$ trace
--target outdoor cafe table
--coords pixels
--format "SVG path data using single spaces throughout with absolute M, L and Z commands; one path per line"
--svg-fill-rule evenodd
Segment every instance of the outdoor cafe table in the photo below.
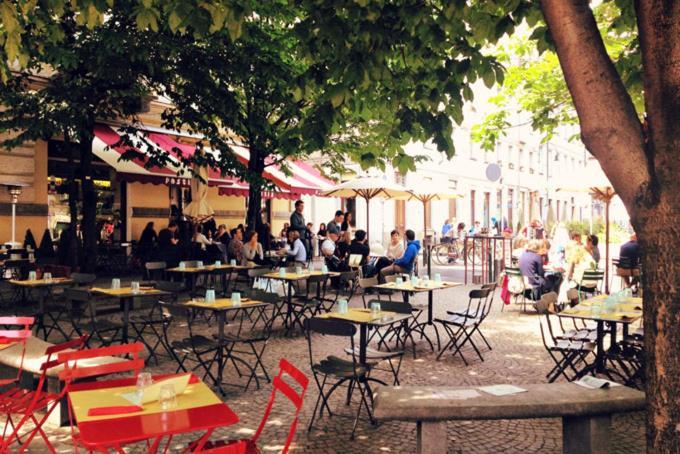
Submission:
M 402 314 L 386 311 L 381 311 L 376 314 L 372 313 L 370 309 L 366 309 L 350 308 L 346 313 L 330 312 L 315 316 L 318 318 L 328 318 L 346 321 L 358 325 L 360 329 L 359 348 L 359 364 L 366 365 L 367 348 L 368 338 L 368 326 L 378 328 L 394 324 L 411 318 L 412 314 Z
M 218 373 L 214 380 L 216 386 L 221 390 L 224 369 L 223 350 L 222 350 L 225 343 L 225 334 L 226 316 L 227 312 L 254 309 L 259 309 L 262 311 L 270 305 L 265 302 L 242 298 L 240 305 L 234 305 L 230 298 L 221 298 L 212 303 L 207 303 L 202 301 L 191 300 L 184 303 L 184 305 L 193 309 L 215 312 L 218 323 L 218 338 L 219 346 L 217 354 L 218 356 Z M 241 329 L 241 324 L 239 327 L 239 334 Z
M 289 326 L 289 322 L 292 317 L 293 308 L 292 304 L 293 288 L 293 283 L 306 280 L 313 276 L 318 276 L 337 277 L 342 274 L 338 272 L 328 272 L 304 270 L 301 274 L 294 272 L 287 272 L 283 274 L 279 272 L 272 272 L 264 275 L 261 277 L 275 280 L 279 280 L 286 283 L 288 287 L 287 291 L 286 306 L 287 304 L 286 315 L 284 321 L 284 325 L 287 330 L 292 330 L 293 326 Z M 317 295 L 320 290 L 317 286 Z
M 56 287 L 72 285 L 74 281 L 69 278 L 53 278 L 48 280 L 43 279 L 25 280 L 9 280 L 10 284 L 20 288 L 22 292 L 22 299 L 25 304 L 28 291 L 35 290 L 39 293 L 38 297 L 37 324 L 36 334 L 42 330 L 46 340 L 48 334 L 44 322 L 45 302 L 52 293 L 52 289 Z
M 236 424 L 240 419 L 204 382 L 193 378 L 182 394 L 177 396 L 177 407 L 170 410 L 162 410 L 158 401 L 145 404 L 142 411 L 131 413 L 101 416 L 89 416 L 88 412 L 91 408 L 110 407 L 132 405 L 120 394 L 136 391 L 135 378 L 116 380 L 105 388 L 97 388 L 95 383 L 87 383 L 83 390 L 69 392 L 68 395 L 79 430 L 79 440 L 89 449 L 108 452 L 108 449 L 119 450 L 122 445 L 143 441 L 152 441 L 147 447 L 147 452 L 157 452 L 163 438 L 185 433 L 206 431 L 200 439 L 200 444 L 208 440 L 215 429 Z
M 182 274 L 188 276 L 190 281 L 190 296 L 196 296 L 196 276 L 204 274 L 207 275 L 219 274 L 222 278 L 223 293 L 226 297 L 228 281 L 225 277 L 235 271 L 248 270 L 256 268 L 256 266 L 250 265 L 233 265 L 225 263 L 217 266 L 215 265 L 207 265 L 200 267 L 186 267 L 182 268 L 178 267 L 167 269 L 165 272 Z
M 133 292 L 132 287 L 123 287 L 116 289 L 96 287 L 92 287 L 90 290 L 91 293 L 119 299 L 123 312 L 122 343 L 128 343 L 129 335 L 128 337 L 129 314 L 133 299 L 137 297 L 164 296 L 172 295 L 171 293 L 153 288 L 146 288 L 142 287 L 138 292 Z
M 421 280 L 414 286 L 410 281 L 406 281 L 399 285 L 395 282 L 391 282 L 372 286 L 372 288 L 394 291 L 401 291 L 405 302 L 409 302 L 410 293 L 419 293 L 428 292 L 427 322 L 418 322 L 416 319 L 411 329 L 420 332 L 422 336 L 427 340 L 434 351 L 434 345 L 428 337 L 425 331 L 426 326 L 432 326 L 435 331 L 438 349 L 442 348 L 441 347 L 439 335 L 437 327 L 433 322 L 433 295 L 434 291 L 448 289 L 458 287 L 464 284 L 448 281 L 436 282 L 432 280 L 425 282 Z
M 616 346 L 616 336 L 617 324 L 622 324 L 623 328 L 623 338 L 627 337 L 629 325 L 642 317 L 642 298 L 634 297 L 627 297 L 621 302 L 616 304 L 616 309 L 612 311 L 604 311 L 604 305 L 606 300 L 609 295 L 597 295 L 597 296 L 587 299 L 575 306 L 558 313 L 557 316 L 585 320 L 591 320 L 596 322 L 597 345 L 595 365 L 594 365 L 596 373 L 602 373 L 606 371 L 605 362 L 604 339 L 605 333 L 604 326 L 605 322 L 611 326 L 611 340 L 610 347 Z M 592 309 L 593 303 L 599 303 L 602 309 L 600 313 L 592 313 Z

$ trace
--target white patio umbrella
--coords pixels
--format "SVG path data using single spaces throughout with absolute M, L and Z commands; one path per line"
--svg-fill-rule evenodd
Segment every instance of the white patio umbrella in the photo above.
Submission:
M 585 170 L 579 173 L 578 178 L 571 178 L 558 184 L 557 191 L 572 192 L 587 192 L 595 199 L 603 201 L 605 205 L 605 293 L 609 293 L 609 240 L 610 236 L 609 219 L 609 212 L 612 199 L 616 196 L 616 192 L 597 161 L 593 161 Z
M 448 200 L 462 198 L 465 196 L 457 193 L 443 183 L 422 179 L 417 181 L 410 181 L 406 189 L 407 195 L 394 197 L 395 199 L 408 201 L 417 200 L 423 204 L 423 227 L 425 236 L 427 229 L 427 203 L 438 200 Z
M 548 211 L 546 219 L 546 230 L 550 235 L 556 225 L 556 217 L 554 209 L 552 203 L 550 203 L 548 207 Z
M 358 197 L 365 199 L 366 203 L 367 227 L 367 235 L 370 228 L 370 200 L 374 198 L 390 198 L 401 197 L 409 195 L 405 188 L 397 184 L 388 182 L 379 177 L 361 176 L 354 179 L 343 182 L 320 193 L 320 195 L 327 196 L 341 197 L 345 198 Z
M 194 171 L 194 175 L 191 181 L 191 194 L 192 200 L 183 211 L 185 215 L 190 216 L 195 223 L 200 223 L 208 219 L 214 215 L 214 211 L 207 201 L 208 185 L 208 170 L 206 166 L 202 166 Z

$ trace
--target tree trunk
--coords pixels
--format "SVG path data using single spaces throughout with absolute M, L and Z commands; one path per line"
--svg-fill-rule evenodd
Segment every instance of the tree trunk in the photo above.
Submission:
M 262 217 L 261 213 L 262 207 L 262 189 L 264 182 L 263 172 L 265 167 L 265 160 L 261 153 L 254 146 L 250 151 L 250 158 L 248 164 L 248 173 L 250 177 L 248 180 L 249 185 L 248 208 L 247 206 L 246 224 L 251 230 L 258 231 L 262 224 Z
M 79 192 L 78 183 L 75 170 L 75 145 L 69 140 L 68 135 L 65 135 L 65 145 L 68 149 L 68 166 L 69 170 L 68 187 L 68 199 L 70 219 L 70 227 L 68 232 L 69 238 L 69 250 L 66 255 L 67 259 L 66 265 L 70 266 L 72 270 L 77 270 L 79 263 L 79 254 L 80 250 L 78 242 L 77 232 L 78 224 L 78 204 Z
M 541 6 L 555 44 L 561 67 L 579 117 L 584 144 L 597 159 L 627 208 L 642 248 L 643 259 L 644 316 L 646 363 L 646 392 L 648 405 L 647 444 L 649 453 L 680 452 L 680 308 L 680 228 L 677 221 L 680 217 L 680 161 L 677 154 L 680 149 L 680 124 L 677 120 L 680 103 L 680 1 L 636 1 L 644 74 L 646 112 L 649 119 L 648 133 L 644 134 L 632 103 L 605 49 L 587 0 L 541 0 Z
M 80 172 L 83 198 L 82 213 L 82 223 L 81 228 L 83 235 L 83 250 L 84 250 L 82 267 L 85 272 L 94 272 L 95 270 L 98 251 L 98 238 L 96 226 L 96 213 L 97 199 L 92 177 L 92 135 L 84 134 L 80 136 Z

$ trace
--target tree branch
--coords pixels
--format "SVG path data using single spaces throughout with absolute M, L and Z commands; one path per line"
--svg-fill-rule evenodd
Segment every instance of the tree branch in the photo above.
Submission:
M 580 121 L 583 142 L 587 148 L 598 160 L 615 189 L 629 209 L 634 206 L 639 199 L 646 196 L 652 178 L 649 171 L 642 128 L 632 101 L 606 51 L 588 0 L 541 0 L 541 7 L 555 44 L 560 63 Z

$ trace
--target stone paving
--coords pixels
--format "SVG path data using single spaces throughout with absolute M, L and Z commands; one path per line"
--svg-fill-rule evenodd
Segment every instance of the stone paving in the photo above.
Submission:
M 511 306 L 502 311 L 500 299 L 497 293 L 492 312 L 485 323 L 484 331 L 493 347 L 492 351 L 483 350 L 484 361 L 480 361 L 469 347 L 463 351 L 470 365 L 466 366 L 461 359 L 445 354 L 439 362 L 425 341 L 419 342 L 417 360 L 406 354 L 399 377 L 403 385 L 442 385 L 473 386 L 504 383 L 523 384 L 544 382 L 551 363 L 542 345 L 536 314 L 521 314 L 518 307 Z M 291 452 L 324 452 L 329 453 L 362 452 L 415 453 L 415 423 L 383 422 L 374 428 L 365 420 L 359 423 L 355 440 L 349 440 L 352 418 L 325 417 L 315 424 L 316 428 L 308 433 L 307 428 L 317 395 L 315 383 L 311 380 Z M 562 428 L 560 419 L 537 419 L 531 420 L 465 421 L 448 423 L 449 453 L 539 452 L 556 453 L 561 451 Z M 271 384 L 264 383 L 260 390 L 229 390 L 225 400 L 242 420 L 235 426 L 218 430 L 214 438 L 235 438 L 252 435 L 259 422 L 271 390 Z M 286 358 L 311 377 L 307 346 L 304 336 L 286 337 L 277 334 L 271 338 L 265 352 L 265 364 L 270 374 L 275 375 L 279 358 Z M 639 413 L 614 416 L 610 453 L 644 452 L 644 415 Z M 282 398 L 277 403 L 262 436 L 260 444 L 263 452 L 279 452 L 286 437 L 291 418 L 290 403 Z M 474 285 L 435 292 L 435 315 L 444 315 L 446 310 L 466 307 L 467 293 Z M 60 452 L 72 452 L 68 428 L 51 428 L 48 433 L 56 440 Z M 349 409 L 344 404 L 344 392 L 331 399 L 331 408 L 346 415 L 357 409 L 355 401 Z M 316 335 L 313 340 L 327 353 L 335 352 L 341 355 L 344 345 L 333 345 Z M 158 367 L 151 361 L 150 372 L 174 372 L 174 365 L 167 358 Z M 461 280 L 460 270 L 454 267 L 436 269 L 447 279 Z M 192 437 L 186 436 L 174 439 L 171 451 L 180 451 Z M 184 335 L 185 327 L 177 326 L 172 330 L 177 337 Z M 39 443 L 35 443 L 29 452 L 44 452 Z M 351 301 L 351 307 L 361 307 L 361 299 L 356 297 Z M 421 294 L 411 302 L 425 302 L 426 294 Z M 133 446 L 128 452 L 143 452 L 143 446 Z M 239 380 L 231 370 L 230 379 Z M 214 326 L 205 330 L 217 330 Z

